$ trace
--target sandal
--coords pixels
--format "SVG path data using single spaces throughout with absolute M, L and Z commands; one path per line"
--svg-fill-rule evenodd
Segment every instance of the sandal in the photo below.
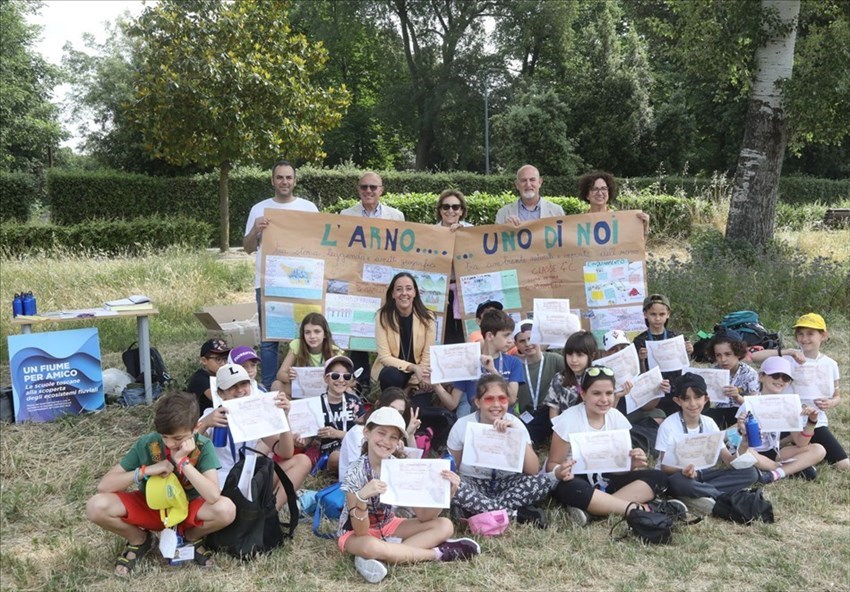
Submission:
M 195 563 L 200 567 L 205 568 L 210 568 L 215 566 L 215 562 L 213 558 L 213 551 L 204 545 L 204 537 L 192 542 L 195 548 L 194 559 Z
M 153 544 L 153 537 L 152 533 L 148 532 L 145 541 L 138 545 L 127 543 L 123 551 L 116 561 L 114 574 L 118 577 L 129 577 L 135 567 L 137 562 L 144 557 L 151 548 Z M 126 568 L 126 572 L 118 572 L 121 567 Z

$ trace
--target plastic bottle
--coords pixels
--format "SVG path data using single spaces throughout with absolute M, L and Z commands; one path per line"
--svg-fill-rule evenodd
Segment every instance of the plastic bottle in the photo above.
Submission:
M 31 291 L 26 293 L 22 295 L 22 304 L 23 314 L 27 316 L 36 315 L 36 304 L 35 299 Z
M 752 414 L 748 414 L 747 420 L 745 425 L 746 429 L 748 444 L 751 447 L 757 447 L 762 445 L 762 441 L 759 423 Z
M 23 302 L 20 293 L 15 293 L 13 301 L 13 318 L 23 314 Z
M 452 454 L 447 450 L 443 455 L 442 458 L 450 461 L 450 465 L 451 471 L 456 472 L 457 470 L 456 463 L 454 458 Z

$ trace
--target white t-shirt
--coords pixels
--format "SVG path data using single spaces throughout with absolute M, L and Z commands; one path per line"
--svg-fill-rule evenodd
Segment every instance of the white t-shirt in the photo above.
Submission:
M 247 236 L 252 229 L 257 219 L 262 216 L 264 211 L 268 209 L 294 210 L 308 212 L 318 212 L 318 208 L 311 202 L 302 198 L 296 197 L 293 201 L 284 203 L 278 202 L 271 197 L 256 204 L 251 208 L 246 224 L 245 231 L 243 236 Z M 256 254 L 255 273 L 255 289 L 260 287 L 261 264 L 260 249 L 260 242 L 259 240 Z
M 616 409 L 612 408 L 605 414 L 603 426 L 599 428 L 592 427 L 588 421 L 585 402 L 567 409 L 552 420 L 553 431 L 566 442 L 570 441 L 569 434 L 574 433 L 608 431 L 623 429 L 631 429 L 631 424 L 623 414 Z
M 832 398 L 834 394 L 834 385 L 840 378 L 839 368 L 837 362 L 828 356 L 819 353 L 816 359 L 807 358 L 803 365 L 798 364 L 792 356 L 782 356 L 791 363 L 792 375 L 800 366 L 812 367 L 816 367 L 819 374 L 829 377 L 830 384 L 833 388 L 828 398 Z M 818 415 L 816 428 L 819 427 L 828 426 L 828 421 L 827 414 L 823 411 L 819 411 Z M 783 393 L 795 393 L 794 384 L 792 381 L 783 391 Z
M 467 423 L 478 422 L 479 412 L 475 412 L 458 419 L 452 428 L 447 440 L 447 447 L 451 450 L 457 451 L 463 449 Z M 517 474 L 509 471 L 495 470 L 495 476 L 493 469 L 470 466 L 460 463 L 459 475 L 481 479 L 501 478 Z M 510 415 L 505 416 L 513 421 L 513 426 L 507 429 L 518 429 L 522 431 L 523 435 L 523 445 L 528 446 L 531 442 L 530 436 L 526 427 L 521 420 Z
M 228 475 L 233 467 L 240 458 L 239 449 L 244 445 L 250 448 L 257 449 L 257 440 L 234 444 L 232 449 L 229 440 L 227 445 L 223 447 L 213 447 L 221 466 L 217 471 L 220 488 L 223 488 Z M 200 417 L 203 418 L 215 411 L 213 408 L 207 408 Z M 212 440 L 212 428 L 205 435 Z
M 660 452 L 658 464 L 659 468 L 663 458 L 663 454 L 675 440 L 686 433 L 683 428 L 681 412 L 678 412 L 665 419 L 659 427 L 657 432 L 655 448 Z M 707 434 L 719 432 L 719 428 L 713 419 L 704 415 L 700 415 L 700 426 L 695 428 L 687 428 L 687 434 L 693 434 L 703 433 Z M 720 449 L 724 447 L 721 442 Z
M 346 434 L 342 440 L 338 462 L 338 480 L 342 482 L 351 463 L 362 455 L 362 446 L 364 439 L 364 426 L 357 424 L 346 432 Z

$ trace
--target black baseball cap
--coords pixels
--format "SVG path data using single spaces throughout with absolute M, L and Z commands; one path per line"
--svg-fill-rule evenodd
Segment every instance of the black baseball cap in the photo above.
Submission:
M 503 310 L 504 308 L 502 303 L 494 300 L 489 300 L 479 304 L 476 310 L 476 318 L 480 318 L 483 314 L 486 309 L 490 309 Z
M 707 386 L 704 378 L 700 375 L 688 372 L 676 378 L 673 384 L 673 396 L 680 397 L 685 394 L 688 388 L 691 388 L 699 390 L 704 393 L 707 391 Z
M 201 357 L 207 357 L 211 354 L 225 354 L 229 353 L 231 349 L 225 341 L 221 339 L 216 338 L 205 341 L 201 348 Z

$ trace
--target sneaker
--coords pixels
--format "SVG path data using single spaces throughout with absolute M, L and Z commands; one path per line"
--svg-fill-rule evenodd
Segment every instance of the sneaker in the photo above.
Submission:
M 705 516 L 711 515 L 715 504 L 715 499 L 710 497 L 682 497 L 681 500 L 690 511 Z
M 360 575 L 369 583 L 379 583 L 385 578 L 388 572 L 386 566 L 380 561 L 373 559 L 368 559 L 357 556 L 354 561 L 355 568 Z
M 817 471 L 814 466 L 810 466 L 797 473 L 793 474 L 792 477 L 802 478 L 807 481 L 812 481 L 816 479 L 817 475 Z
M 576 507 L 571 506 L 567 506 L 566 508 L 568 516 L 572 523 L 576 526 L 581 527 L 586 526 L 589 520 L 589 516 L 587 512 L 583 510 Z
M 518 524 L 532 524 L 538 528 L 545 529 L 548 527 L 548 521 L 544 510 L 538 506 L 530 505 L 516 509 L 516 519 Z
M 662 500 L 657 498 L 648 504 L 651 511 L 663 513 L 677 520 L 684 520 L 688 510 L 686 505 L 682 502 L 676 499 L 666 500 Z
M 479 554 L 480 554 L 480 544 L 469 538 L 462 538 L 458 539 L 449 539 L 437 548 L 442 552 L 441 561 L 446 561 L 467 560 Z
M 776 479 L 772 471 L 758 470 L 759 474 L 758 479 L 758 483 L 767 484 L 771 483 L 776 480 Z

